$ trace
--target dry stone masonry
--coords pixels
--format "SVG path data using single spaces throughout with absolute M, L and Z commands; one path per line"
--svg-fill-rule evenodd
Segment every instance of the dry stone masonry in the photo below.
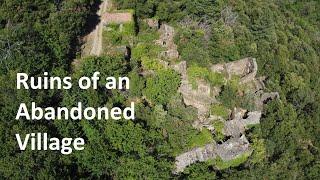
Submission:
M 171 59 L 175 59 L 179 58 L 179 54 L 177 50 L 177 46 L 174 42 L 174 38 L 175 32 L 174 28 L 168 25 L 164 24 L 163 23 L 160 27 L 159 31 L 160 35 L 160 38 L 156 43 L 161 46 L 165 48 L 166 48 L 166 50 L 162 52 L 161 51 L 160 57 L 168 58 Z
M 231 138 L 221 144 L 212 143 L 207 145 L 203 148 L 196 148 L 176 157 L 176 168 L 175 173 L 183 172 L 184 168 L 196 162 L 200 162 L 219 157 L 224 161 L 230 161 L 246 153 L 251 153 L 252 151 L 249 143 L 244 134 L 246 129 L 250 125 L 259 124 L 262 113 L 261 112 L 263 105 L 267 100 L 280 97 L 278 93 L 263 93 L 264 86 L 263 79 L 255 77 L 258 69 L 256 61 L 254 58 L 246 58 L 241 60 L 223 64 L 219 64 L 211 66 L 211 71 L 225 74 L 228 81 L 234 75 L 240 76 L 240 83 L 247 85 L 255 97 L 255 101 L 258 111 L 249 112 L 247 110 L 236 108 L 232 112 L 230 120 L 224 121 L 223 134 Z M 210 86 L 207 86 L 207 89 L 195 90 L 185 87 L 188 87 L 187 75 L 182 75 L 182 78 L 185 82 L 181 84 L 181 86 L 179 90 L 183 96 L 185 104 L 198 108 L 198 115 L 205 114 L 210 106 L 214 101 L 209 102 L 210 99 L 215 99 L 212 96 L 220 94 L 219 92 L 213 95 L 210 95 Z M 213 116 L 206 118 L 203 116 L 199 116 L 199 119 L 195 121 L 196 126 L 205 127 L 214 132 L 214 127 L 206 125 L 216 120 L 221 120 L 221 117 Z M 186 73 L 182 69 L 187 65 L 177 65 L 173 68 L 182 74 Z M 215 147 L 206 152 L 207 147 Z M 204 159 L 199 153 L 205 154 Z M 198 96 L 202 97 L 206 100 L 203 100 Z M 207 155 L 209 151 L 210 155 Z
M 251 125 L 259 124 L 262 113 L 263 105 L 268 101 L 272 99 L 279 98 L 278 92 L 266 93 L 263 90 L 265 89 L 264 82 L 264 77 L 257 78 L 256 76 L 258 69 L 257 63 L 255 58 L 245 58 L 237 61 L 212 65 L 209 69 L 213 72 L 225 74 L 225 81 L 229 80 L 235 75 L 240 77 L 239 84 L 246 86 L 247 92 L 244 93 L 251 94 L 254 98 L 254 103 L 256 107 L 256 111 L 251 112 L 247 110 L 235 107 L 230 114 L 230 119 L 223 119 L 222 117 L 214 115 L 209 115 L 209 110 L 212 104 L 219 103 L 215 97 L 219 95 L 220 91 L 220 87 L 213 87 L 204 80 L 197 80 L 197 88 L 194 89 L 188 79 L 187 70 L 187 63 L 183 61 L 173 65 L 165 64 L 164 68 L 171 68 L 178 72 L 181 76 L 181 84 L 178 90 L 182 95 L 185 105 L 195 107 L 198 112 L 198 119 L 194 121 L 193 126 L 198 129 L 206 128 L 215 134 L 215 130 L 212 124 L 215 121 L 222 121 L 224 125 L 222 132 L 225 137 L 229 137 L 225 141 L 217 143 L 214 141 L 202 147 L 197 147 L 179 155 L 175 159 L 175 168 L 174 173 L 182 172 L 185 168 L 192 164 L 220 158 L 224 161 L 228 161 L 233 160 L 245 154 L 251 154 L 253 150 L 250 146 L 250 144 L 245 135 L 245 131 L 248 126 Z M 160 58 L 175 59 L 179 59 L 179 54 L 176 46 L 173 40 L 175 32 L 173 27 L 163 24 L 159 27 L 160 39 L 155 42 L 165 48 L 166 48 L 166 51 L 160 53 Z M 152 29 L 158 24 L 153 20 L 148 20 L 147 23 Z

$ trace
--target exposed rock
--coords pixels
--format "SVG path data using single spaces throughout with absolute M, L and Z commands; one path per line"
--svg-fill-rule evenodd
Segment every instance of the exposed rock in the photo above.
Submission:
M 244 135 L 240 136 L 242 137 L 232 138 L 221 144 L 212 143 L 208 144 L 203 147 L 196 148 L 191 150 L 176 157 L 175 160 L 176 169 L 175 169 L 174 173 L 178 173 L 183 171 L 186 167 L 197 162 L 203 162 L 209 160 L 215 159 L 215 158 L 219 157 L 224 161 L 228 161 L 236 158 L 245 153 L 250 153 L 252 152 L 250 148 L 249 143 L 245 136 Z
M 224 161 L 228 161 L 236 158 L 243 154 L 251 151 L 248 140 L 247 139 L 243 134 L 241 137 L 236 138 L 232 138 L 221 144 L 218 144 L 216 147 L 215 151 L 218 156 Z
M 160 24 L 158 20 L 153 18 L 146 18 L 148 19 L 144 19 L 144 23 L 145 21 L 149 27 L 154 29 L 158 29 L 160 26 Z
M 247 111 L 247 110 L 240 108 L 234 108 L 232 112 L 231 113 L 231 119 L 242 119 L 243 116 L 244 118 L 244 116 Z
M 175 161 L 176 169 L 174 173 L 178 173 L 183 171 L 184 169 L 185 168 L 190 165 L 197 162 L 202 162 L 206 161 L 210 159 L 214 159 L 216 158 L 215 147 L 215 143 L 210 143 L 212 144 L 207 144 L 206 146 L 198 148 L 196 148 L 192 150 L 182 154 L 176 157 L 176 163 Z
M 261 115 L 261 111 L 247 112 L 245 110 L 241 109 L 235 109 L 233 113 L 233 119 L 225 122 L 225 124 L 223 130 L 224 135 L 228 136 L 237 137 L 238 137 L 245 132 L 246 126 L 250 125 L 259 124 L 260 122 Z
M 259 124 L 260 122 L 261 117 L 262 113 L 259 111 L 255 111 L 251 112 L 248 112 L 247 117 L 241 120 L 241 122 L 242 122 L 244 126 Z
M 269 93 L 263 93 L 260 100 L 262 103 L 266 103 L 268 100 L 272 100 L 280 97 L 278 92 L 271 92 Z
M 179 63 L 174 65 L 170 65 L 164 61 L 158 61 L 167 68 L 171 68 L 178 72 L 181 76 L 181 84 L 178 90 L 182 95 L 185 105 L 195 107 L 198 112 L 198 119 L 193 123 L 193 127 L 199 129 L 206 128 L 212 132 L 216 131 L 213 125 L 213 121 L 221 121 L 225 122 L 222 132 L 225 136 L 229 136 L 231 138 L 221 144 L 211 143 L 203 147 L 195 148 L 176 157 L 175 162 L 176 168 L 174 173 L 182 172 L 186 167 L 194 163 L 205 161 L 219 157 L 224 161 L 230 161 L 246 153 L 251 153 L 252 151 L 249 143 L 244 133 L 248 125 L 252 125 L 260 123 L 261 111 L 257 111 L 249 112 L 243 109 L 237 108 L 234 109 L 231 115 L 231 120 L 226 121 L 221 117 L 213 115 L 209 115 L 209 109 L 212 103 L 217 103 L 216 96 L 218 96 L 221 90 L 219 87 L 211 87 L 205 80 L 197 80 L 197 87 L 194 89 L 188 79 L 187 70 L 187 65 L 185 61 Z M 258 69 L 256 61 L 254 58 L 246 58 L 238 61 L 222 64 L 213 65 L 210 69 L 214 72 L 222 73 L 227 76 L 227 80 L 231 79 L 232 75 L 236 75 L 240 77 L 240 84 L 246 84 L 250 92 L 240 92 L 244 95 L 246 93 L 251 93 L 256 96 L 256 105 L 262 107 L 263 103 L 271 98 L 272 99 L 280 96 L 278 94 L 270 93 L 260 93 L 265 88 L 264 83 L 264 78 L 256 78 L 257 70 Z M 159 28 L 160 38 L 156 43 L 167 49 L 168 50 L 161 53 L 161 57 L 175 58 L 179 57 L 176 46 L 173 40 L 174 34 L 174 28 L 165 24 Z M 147 23 L 151 26 L 155 26 L 156 25 Z
M 181 86 L 180 86 L 179 90 L 182 94 L 184 97 L 184 101 L 186 105 L 190 105 L 195 107 L 201 110 L 202 107 L 202 106 L 206 106 L 211 104 L 212 102 L 212 97 L 211 99 L 210 94 L 211 88 L 210 90 L 210 85 L 205 82 L 206 81 L 200 81 L 199 79 L 196 89 L 193 89 L 191 84 L 187 81 L 182 82 Z M 206 112 L 208 110 L 202 110 Z
M 203 81 L 198 81 L 197 88 L 193 89 L 192 85 L 190 84 L 188 80 L 184 79 L 184 81 L 183 79 L 179 88 L 179 92 L 182 94 L 184 103 L 188 106 L 192 106 L 198 109 L 198 117 L 199 121 L 203 121 L 208 115 L 209 108 L 210 106 L 215 100 L 212 96 L 211 98 L 211 92 L 210 85 Z
M 181 94 L 182 94 L 184 103 L 188 106 L 192 106 L 198 109 L 198 121 L 195 121 L 194 125 L 197 129 L 201 129 L 202 128 L 202 124 L 204 125 L 208 115 L 209 108 L 212 103 L 216 101 L 213 95 L 211 94 L 215 93 L 219 94 L 216 91 L 212 92 L 210 86 L 207 82 L 200 80 L 197 83 L 197 88 L 195 89 L 191 86 L 193 85 L 189 83 L 187 75 L 187 68 L 186 63 L 187 62 L 183 61 L 178 64 L 170 66 L 179 73 L 181 74 L 181 84 L 178 90 Z
M 236 108 L 233 111 L 231 115 L 231 120 L 225 121 L 224 127 L 221 132 L 226 136 L 230 136 L 231 138 L 221 144 L 214 145 L 210 144 L 204 147 L 194 149 L 188 152 L 182 154 L 176 157 L 176 169 L 175 173 L 182 172 L 184 168 L 194 163 L 216 158 L 218 156 L 224 161 L 232 160 L 246 153 L 251 153 L 250 145 L 244 134 L 245 131 L 248 125 L 252 125 L 260 123 L 261 111 L 264 103 L 270 99 L 279 97 L 278 93 L 263 93 L 264 85 L 264 78 L 256 78 L 257 68 L 257 64 L 255 58 L 248 58 L 229 63 L 215 65 L 211 67 L 212 71 L 226 74 L 228 79 L 230 79 L 232 75 L 236 75 L 240 76 L 240 83 L 245 83 L 249 90 L 249 92 L 256 96 L 255 102 L 258 107 L 259 111 L 248 112 L 247 110 Z M 207 118 L 210 106 L 212 103 L 216 102 L 215 97 L 219 94 L 220 89 L 215 87 L 211 89 L 210 85 L 203 81 L 197 81 L 198 88 L 194 90 L 188 80 L 186 62 L 182 62 L 175 65 L 171 65 L 172 68 L 181 74 L 182 80 L 179 90 L 183 97 L 184 103 L 198 109 L 198 119 L 193 124 L 194 127 L 198 129 L 207 128 L 212 132 L 216 131 L 212 125 L 212 122 L 222 119 L 220 117 L 212 115 L 208 118 Z
M 187 65 L 186 61 L 181 61 L 180 63 L 173 65 L 171 65 L 171 69 L 172 68 L 176 71 L 181 75 L 183 80 L 186 80 L 187 78 Z
M 280 96 L 278 92 L 275 92 L 265 93 L 261 90 L 260 90 L 255 93 L 255 105 L 257 109 L 261 110 L 263 109 L 263 105 L 269 101 L 269 100 L 278 99 Z
M 159 30 L 160 34 L 160 39 L 156 41 L 156 44 L 158 44 L 163 47 L 167 49 L 167 50 L 160 53 L 160 56 L 163 57 L 172 59 L 176 59 L 179 58 L 179 54 L 177 50 L 177 46 L 174 42 L 174 37 L 175 33 L 174 28 L 166 24 L 162 24 Z
M 228 63 L 222 64 L 217 64 L 212 66 L 211 69 L 214 72 L 222 73 L 226 73 L 227 74 L 227 78 L 230 79 L 232 75 L 236 75 L 240 76 L 240 83 L 246 83 L 251 81 L 254 80 L 257 72 L 258 67 L 257 66 L 256 59 L 254 58 L 245 58 L 240 60 Z

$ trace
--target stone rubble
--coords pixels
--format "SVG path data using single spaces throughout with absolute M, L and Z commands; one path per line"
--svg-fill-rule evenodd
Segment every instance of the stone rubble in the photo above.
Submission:
M 193 126 L 198 129 L 207 128 L 212 132 L 216 132 L 211 122 L 217 121 L 221 121 L 225 122 L 222 132 L 228 139 L 218 144 L 214 141 L 202 147 L 198 147 L 179 155 L 175 159 L 175 168 L 174 173 L 182 172 L 188 166 L 197 162 L 203 162 L 208 160 L 212 160 L 218 157 L 225 161 L 233 160 L 246 153 L 252 154 L 252 150 L 250 144 L 245 135 L 246 128 L 250 125 L 259 124 L 262 113 L 261 112 L 264 104 L 271 99 L 279 98 L 279 94 L 277 92 L 267 93 L 262 92 L 265 88 L 264 81 L 264 77 L 257 78 L 256 76 L 258 68 L 257 63 L 255 58 L 246 58 L 236 61 L 227 63 L 212 65 L 210 69 L 214 72 L 226 74 L 226 81 L 230 80 L 233 75 L 240 76 L 240 84 L 245 84 L 250 91 L 245 93 L 251 93 L 255 98 L 255 104 L 257 111 L 250 112 L 246 110 L 235 107 L 230 116 L 230 120 L 225 121 L 222 117 L 211 115 L 209 117 L 209 109 L 213 103 L 218 103 L 218 101 L 214 98 L 220 94 L 220 88 L 216 87 L 211 87 L 208 83 L 203 80 L 198 80 L 196 89 L 193 88 L 191 83 L 188 80 L 186 60 L 174 65 L 165 64 L 165 68 L 171 68 L 178 72 L 181 76 L 181 84 L 178 90 L 182 95 L 184 103 L 188 106 L 195 107 L 198 111 L 198 119 L 194 122 Z M 175 33 L 174 28 L 166 24 L 162 24 L 159 29 L 160 35 L 160 39 L 155 42 L 168 50 L 161 52 L 160 57 L 172 59 L 179 59 L 179 54 L 173 39 Z M 156 22 L 147 21 L 150 27 L 155 27 Z
M 263 82 L 264 78 L 256 78 L 257 70 L 257 64 L 255 58 L 246 58 L 241 60 L 223 64 L 212 65 L 211 70 L 214 72 L 222 73 L 226 74 L 227 80 L 231 79 L 232 75 L 236 75 L 240 77 L 240 84 L 246 84 L 253 93 L 255 100 L 257 111 L 249 112 L 245 109 L 235 108 L 231 114 L 231 120 L 225 121 L 224 127 L 222 133 L 226 136 L 231 138 L 221 144 L 217 144 L 214 142 L 206 145 L 205 147 L 214 147 L 214 149 L 210 149 L 210 155 L 203 149 L 207 148 L 202 147 L 191 150 L 176 157 L 176 169 L 174 173 L 182 172 L 186 167 L 194 163 L 205 161 L 219 157 L 224 161 L 232 160 L 246 153 L 253 153 L 249 143 L 244 134 L 247 126 L 250 125 L 259 124 L 262 113 L 263 104 L 270 99 L 279 98 L 279 93 L 264 93 L 263 90 L 265 87 Z M 194 90 L 188 81 L 186 66 L 186 61 L 173 66 L 176 71 L 180 73 L 182 78 L 182 83 L 179 91 L 183 96 L 184 101 L 186 105 L 190 105 L 198 109 L 198 120 L 193 123 L 194 127 L 200 129 L 204 127 L 214 132 L 214 127 L 211 125 L 213 121 L 222 119 L 211 115 L 208 119 L 206 116 L 212 103 L 216 102 L 214 97 L 218 95 L 220 91 L 216 89 L 216 93 L 212 93 L 212 89 L 209 85 L 205 86 L 201 84 L 203 82 L 198 83 L 198 89 Z M 206 158 L 200 158 L 202 157 L 199 153 L 204 153 Z

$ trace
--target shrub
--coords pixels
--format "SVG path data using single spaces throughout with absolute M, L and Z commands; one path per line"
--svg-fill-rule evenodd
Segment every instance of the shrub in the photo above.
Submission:
M 141 60 L 142 65 L 145 69 L 158 71 L 159 70 L 163 69 L 163 65 L 159 63 L 160 62 L 156 59 L 152 59 L 147 57 L 142 57 Z
M 215 140 L 218 141 L 222 140 L 224 138 L 223 131 L 224 126 L 224 122 L 217 120 L 213 122 L 213 125 L 215 129 L 215 133 L 216 137 L 215 135 Z
M 223 170 L 228 168 L 231 167 L 236 167 L 245 162 L 251 154 L 251 152 L 248 152 L 244 153 L 240 155 L 234 159 L 227 161 L 223 161 L 220 157 L 215 159 L 216 160 L 213 160 L 212 164 L 216 166 L 219 170 Z
M 189 82 L 192 84 L 193 88 L 196 88 L 197 84 L 197 82 L 196 84 L 197 79 L 203 79 L 210 83 L 210 85 L 215 86 L 219 86 L 223 85 L 224 81 L 224 78 L 222 74 L 209 71 L 207 68 L 196 66 L 190 66 L 187 71 Z
M 225 106 L 216 104 L 212 106 L 211 109 L 211 114 L 222 117 L 222 118 L 227 119 L 229 114 L 228 110 Z
M 200 147 L 212 142 L 213 142 L 213 138 L 211 133 L 208 129 L 204 129 L 196 135 L 191 138 L 189 144 L 189 148 Z
M 180 77 L 175 71 L 171 70 L 161 70 L 157 72 L 157 74 L 153 77 L 151 77 L 147 79 L 146 88 L 144 91 L 144 95 L 152 102 L 158 104 L 167 104 L 173 95 L 175 95 L 177 92 L 178 87 L 180 83 Z

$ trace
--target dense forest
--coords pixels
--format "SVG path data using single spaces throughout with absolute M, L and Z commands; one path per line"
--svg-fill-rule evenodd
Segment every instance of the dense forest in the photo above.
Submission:
M 74 59 L 78 58 L 81 45 L 81 37 L 84 36 L 100 2 L 93 0 L 19 1 L 14 0 L 1 0 L 0 5 L 0 134 L 0 179 L 83 179 L 227 179 L 319 179 L 320 175 L 320 47 L 320 2 L 316 0 L 293 1 L 263 0 L 236 1 L 230 0 L 118 0 L 113 3 L 119 9 L 134 9 L 135 24 L 122 34 L 110 33 L 104 36 L 107 43 L 118 44 L 132 42 L 132 56 L 130 60 L 119 55 L 106 53 L 102 56 L 84 58 L 78 70 L 74 71 L 71 64 Z M 200 132 L 192 127 L 192 122 L 196 117 L 196 109 L 184 105 L 177 90 L 181 79 L 175 71 L 163 68 L 152 60 L 158 49 L 152 43 L 158 36 L 142 23 L 145 18 L 157 19 L 162 23 L 168 23 L 177 28 L 175 39 L 181 59 L 186 60 L 191 70 L 205 72 L 205 68 L 210 64 L 233 61 L 246 57 L 256 57 L 259 68 L 259 75 L 266 77 L 266 90 L 279 92 L 281 99 L 268 102 L 264 110 L 260 125 L 251 128 L 248 135 L 251 140 L 259 140 L 259 146 L 249 159 L 238 166 L 218 169 L 210 163 L 197 163 L 188 167 L 183 173 L 173 174 L 175 156 L 188 149 L 203 145 L 212 137 L 205 131 Z M 136 120 L 103 121 L 41 120 L 37 121 L 15 120 L 16 112 L 21 102 L 31 103 L 33 101 L 42 107 L 73 106 L 82 101 L 86 106 L 126 107 L 132 100 L 136 102 Z M 101 72 L 101 78 L 109 76 L 130 76 L 130 91 L 105 90 L 102 83 L 97 90 L 84 90 L 74 87 L 70 90 L 16 90 L 16 72 L 25 72 L 32 76 L 41 76 L 45 71 L 54 76 L 72 76 L 75 80 L 85 75 L 89 76 L 96 71 Z M 85 149 L 65 156 L 55 151 L 19 151 L 15 137 L 16 133 L 25 134 L 32 132 L 46 132 L 53 137 L 83 137 L 86 141 Z M 227 85 L 219 97 L 228 109 L 241 103 L 233 101 L 236 91 Z M 156 71 L 156 75 L 145 78 L 139 74 L 142 67 Z M 147 97 L 147 101 L 139 97 Z M 129 33 L 132 37 L 126 38 Z

